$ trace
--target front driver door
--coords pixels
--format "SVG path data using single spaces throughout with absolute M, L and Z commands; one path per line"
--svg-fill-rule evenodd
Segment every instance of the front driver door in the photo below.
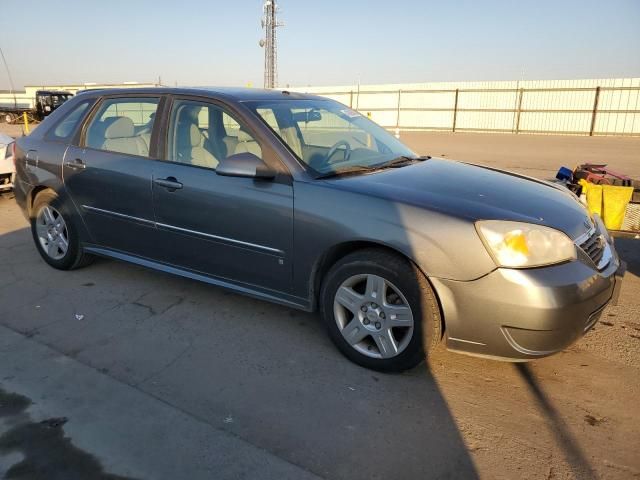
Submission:
M 65 184 L 90 233 L 93 243 L 100 247 L 105 247 L 145 257 L 154 257 L 152 250 L 155 230 L 153 211 L 151 181 L 153 167 L 151 141 L 154 120 L 161 98 L 157 96 L 105 98 L 96 108 L 84 129 L 78 146 L 70 146 L 65 154 L 63 171 Z
M 290 291 L 292 274 L 293 208 L 293 190 L 290 176 L 281 174 L 272 180 L 218 176 L 215 169 L 219 159 L 240 152 L 250 152 L 273 162 L 272 152 L 256 141 L 256 137 L 246 127 L 242 127 L 227 110 L 220 105 L 199 100 L 175 99 L 169 113 L 165 162 L 156 162 L 153 174 L 153 198 L 160 245 L 164 249 L 164 260 L 175 265 L 237 283 L 282 291 Z

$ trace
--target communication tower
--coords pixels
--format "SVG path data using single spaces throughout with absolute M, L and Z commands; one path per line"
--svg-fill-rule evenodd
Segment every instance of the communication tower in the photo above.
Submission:
M 263 16 L 261 22 L 262 27 L 265 32 L 264 38 L 260 40 L 259 45 L 265 49 L 264 62 L 264 88 L 275 88 L 278 82 L 277 75 L 277 47 L 276 28 L 284 26 L 284 22 L 278 21 L 277 16 L 279 8 L 276 4 L 276 0 L 266 0 L 263 5 Z

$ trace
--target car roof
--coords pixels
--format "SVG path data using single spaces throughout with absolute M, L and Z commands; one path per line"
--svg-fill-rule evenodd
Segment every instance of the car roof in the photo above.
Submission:
M 38 90 L 37 89 L 36 94 L 45 94 L 43 95 L 50 94 L 59 94 L 72 95 L 71 92 L 59 90 Z
M 289 99 L 294 100 L 308 99 L 323 100 L 324 98 L 319 96 L 284 90 L 231 87 L 149 87 L 145 88 L 114 88 L 81 90 L 76 95 L 81 95 L 90 93 L 102 96 L 106 95 L 155 94 L 193 95 L 197 96 L 220 98 L 240 102 L 251 101 L 278 100 Z

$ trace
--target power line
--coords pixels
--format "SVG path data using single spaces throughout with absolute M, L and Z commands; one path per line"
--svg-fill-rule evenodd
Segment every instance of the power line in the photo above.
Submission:
M 5 67 L 9 81 L 10 87 L 10 93 L 13 95 L 14 99 L 14 106 L 17 106 L 17 102 L 15 94 L 15 89 L 12 78 L 10 72 L 9 67 L 3 52 L 1 48 L 0 49 L 0 56 L 2 57 L 3 63 Z

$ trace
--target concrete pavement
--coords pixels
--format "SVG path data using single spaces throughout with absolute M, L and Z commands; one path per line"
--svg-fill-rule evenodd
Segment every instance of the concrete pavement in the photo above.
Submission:
M 0 477 L 4 472 L 9 479 L 14 471 L 26 473 L 22 478 L 57 480 L 108 478 L 117 474 L 119 478 L 179 479 L 243 478 L 290 479 L 314 479 L 315 475 L 243 440 L 198 417 L 167 404 L 162 400 L 113 378 L 25 336 L 0 326 L 0 360 L 2 364 L 0 383 L 6 391 L 0 393 L 0 410 L 8 397 L 7 392 L 20 392 L 28 404 L 25 408 L 0 417 L 4 424 L 0 431 Z

